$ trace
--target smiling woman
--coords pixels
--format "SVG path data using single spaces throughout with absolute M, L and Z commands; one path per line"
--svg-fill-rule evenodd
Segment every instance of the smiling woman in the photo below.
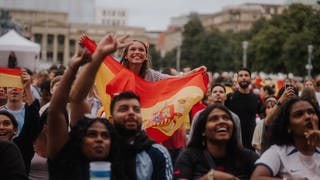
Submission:
M 0 110 L 0 140 L 8 141 L 10 140 L 17 134 L 18 124 L 15 118 L 12 114 L 7 111 L 3 110 Z
M 67 106 L 69 94 L 77 73 L 80 67 L 89 61 L 89 54 L 85 51 L 77 53 L 71 60 L 70 65 L 59 82 L 59 84 L 53 95 L 48 111 L 48 163 L 50 179 L 57 180 L 70 179 L 85 180 L 89 179 L 89 163 L 92 161 L 110 161 L 111 138 L 113 135 L 113 129 L 108 120 L 104 118 L 88 117 L 82 114 L 78 119 L 76 119 L 72 125 L 70 133 L 68 129 L 67 117 L 65 113 Z M 106 51 L 110 50 L 108 47 L 112 48 L 111 43 L 107 43 L 107 47 Z
M 258 156 L 257 154 L 250 150 L 244 148 L 240 146 L 236 135 L 237 129 L 229 111 L 223 104 L 212 104 L 205 109 L 200 115 L 199 118 L 194 127 L 194 131 L 191 137 L 191 139 L 186 149 L 181 153 L 176 162 L 174 174 L 176 179 L 195 179 L 212 177 L 215 179 L 248 179 L 253 171 L 254 163 Z
M 133 40 L 132 44 L 125 48 L 120 62 L 122 64 L 136 74 L 145 79 L 152 82 L 171 77 L 170 75 L 160 73 L 151 69 L 151 57 L 149 53 L 148 45 L 145 43 L 137 40 Z

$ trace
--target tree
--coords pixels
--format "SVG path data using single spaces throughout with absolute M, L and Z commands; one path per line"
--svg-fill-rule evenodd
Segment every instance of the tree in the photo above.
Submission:
M 269 21 L 262 25 L 261 30 L 254 29 L 251 31 L 253 35 L 249 45 L 248 53 L 248 57 L 250 57 L 249 66 L 253 70 L 271 72 L 284 72 L 286 73 L 291 72 L 301 76 L 306 74 L 305 66 L 308 58 L 307 45 L 311 43 L 315 47 L 319 47 L 320 41 L 317 36 L 320 32 L 320 15 L 318 11 L 309 6 L 306 6 L 299 4 L 292 5 L 280 15 L 274 17 Z M 314 59 L 319 59 L 319 49 L 315 48 Z M 313 61 L 314 67 L 320 62 Z M 317 65 L 314 70 L 319 69 Z
M 21 32 L 21 28 L 22 29 L 19 25 L 14 23 L 12 19 L 8 10 L 6 10 L 2 9 L 1 11 L 0 9 L 0 36 L 4 34 L 10 30 L 10 29 L 14 29 L 18 32 Z
M 192 66 L 195 64 L 191 62 L 197 61 L 198 57 L 197 51 L 197 47 L 200 42 L 199 40 L 202 38 L 198 37 L 202 35 L 201 34 L 205 33 L 204 29 L 199 18 L 196 14 L 192 15 L 191 14 L 190 20 L 184 27 L 183 35 L 183 39 L 181 47 L 181 63 L 182 67 L 185 66 Z
M 152 64 L 153 68 L 158 69 L 161 67 L 161 60 L 160 53 L 156 50 L 155 46 L 150 46 L 149 51 L 149 53 L 152 58 Z

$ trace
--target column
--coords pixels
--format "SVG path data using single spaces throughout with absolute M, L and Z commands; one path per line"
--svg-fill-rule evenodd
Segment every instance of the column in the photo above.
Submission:
M 70 52 L 69 53 L 70 49 L 69 40 L 69 36 L 67 35 L 65 35 L 64 44 L 64 52 L 63 65 L 66 66 L 68 65 L 68 62 L 70 58 L 69 56 Z
M 41 55 L 41 60 L 43 60 L 47 61 L 47 38 L 48 34 L 47 33 L 43 33 L 42 36 L 41 48 L 41 52 L 42 56 Z
M 53 34 L 53 64 L 57 64 L 57 59 L 58 49 L 57 34 Z

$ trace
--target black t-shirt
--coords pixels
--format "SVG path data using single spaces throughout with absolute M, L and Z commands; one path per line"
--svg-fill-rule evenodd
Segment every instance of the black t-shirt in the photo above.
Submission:
M 212 168 L 204 153 L 202 149 L 191 148 L 187 148 L 181 153 L 176 162 L 174 169 L 174 175 L 175 179 L 180 178 L 194 179 L 198 179 L 207 173 Z M 250 150 L 243 149 L 241 153 L 242 155 L 227 156 L 221 159 L 216 159 L 211 156 L 213 160 L 215 165 L 214 169 L 229 173 L 242 179 L 249 179 L 254 168 L 254 162 L 258 159 L 258 155 L 254 152 Z
M 256 126 L 255 117 L 256 119 L 256 114 L 259 114 L 262 102 L 259 96 L 251 92 L 249 94 L 245 94 L 241 93 L 238 91 L 235 92 L 230 94 L 228 94 L 225 104 L 230 110 L 238 115 L 240 119 L 241 127 L 242 139 L 243 145 L 247 148 L 253 149 L 252 148 L 251 143 L 255 126 Z
M 17 146 L 14 144 L 10 142 L 4 141 L 0 141 L 0 173 L 1 171 L 0 179 L 6 179 L 23 180 L 27 180 L 27 174 L 22 156 Z
M 88 180 L 89 178 L 89 161 L 85 159 L 81 153 L 80 147 L 76 148 L 69 142 L 62 148 L 62 149 L 59 153 L 55 159 L 48 159 L 48 166 L 49 170 L 50 180 L 69 180 L 73 179 L 78 180 Z

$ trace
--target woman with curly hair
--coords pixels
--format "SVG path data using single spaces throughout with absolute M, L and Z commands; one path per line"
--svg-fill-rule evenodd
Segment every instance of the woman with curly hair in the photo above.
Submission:
M 308 101 L 298 97 L 293 97 L 285 102 L 280 108 L 276 117 L 271 127 L 270 147 L 265 151 L 256 163 L 256 167 L 251 178 L 255 180 L 260 179 L 320 179 L 320 142 L 319 119 L 319 110 L 315 105 Z

